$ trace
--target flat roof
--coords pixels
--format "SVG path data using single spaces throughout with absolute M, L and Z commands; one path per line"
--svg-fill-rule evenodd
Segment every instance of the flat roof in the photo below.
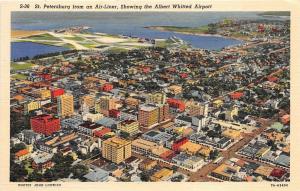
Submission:
M 156 109 L 157 109 L 157 107 L 153 105 L 142 105 L 140 108 L 140 110 L 147 111 L 152 111 Z
M 154 131 L 150 131 L 144 134 L 151 137 L 154 137 L 160 134 L 159 132 Z
M 122 139 L 118 137 L 113 137 L 109 139 L 108 138 L 105 142 L 104 140 L 104 143 L 112 145 L 118 147 L 120 147 L 130 144 L 130 141 L 128 141 L 124 139 Z
M 93 130 L 94 129 L 96 129 L 102 126 L 102 125 L 95 123 L 89 122 L 91 121 L 87 121 L 83 123 L 79 125 L 79 126 Z
M 132 146 L 134 146 L 142 148 L 148 150 L 157 146 L 158 145 L 154 142 L 148 141 L 140 138 L 138 139 L 137 139 L 132 142 Z

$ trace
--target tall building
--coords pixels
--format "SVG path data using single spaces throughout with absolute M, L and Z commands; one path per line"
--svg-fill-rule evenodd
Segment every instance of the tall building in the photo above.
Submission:
M 95 98 L 91 95 L 84 95 L 86 96 L 82 96 L 80 99 L 81 112 L 82 111 L 83 111 L 86 106 L 88 109 L 89 110 L 94 108 L 95 106 Z
M 151 105 L 147 104 L 149 105 L 144 105 L 139 108 L 138 116 L 138 120 L 141 126 L 143 126 L 145 128 L 150 128 L 158 124 L 159 120 L 159 109 L 158 107 L 154 105 Z
M 116 109 L 116 103 L 114 99 L 107 96 L 102 96 L 104 97 L 100 97 L 100 98 L 97 102 L 96 100 L 95 109 L 96 112 L 104 114 L 105 116 L 109 116 L 109 110 Z
M 147 103 L 161 104 L 165 104 L 166 100 L 166 94 L 157 92 L 158 93 L 149 94 L 147 99 Z
M 159 122 L 162 122 L 167 120 L 170 119 L 169 109 L 169 105 L 167 104 L 163 104 L 165 105 L 161 105 L 157 106 L 159 107 Z
M 120 138 L 118 137 L 114 137 L 103 141 L 102 148 L 102 157 L 104 157 L 106 159 L 118 164 L 130 157 L 131 157 L 131 142 Z
M 44 114 L 42 115 L 41 115 L 31 118 L 30 121 L 31 128 L 34 132 L 43 134 L 47 136 L 52 134 L 60 129 L 60 119 L 56 118 L 55 119 L 52 115 Z
M 127 133 L 131 136 L 138 133 L 139 129 L 139 125 L 138 121 L 132 120 L 125 120 L 118 124 L 118 129 L 119 129 L 123 132 Z
M 202 115 L 206 117 L 208 116 L 208 104 L 207 102 L 203 103 L 199 103 L 193 102 L 188 105 L 187 104 L 188 114 L 191 116 L 195 116 Z
M 67 93 L 60 96 L 58 96 L 57 100 L 57 104 L 58 110 L 57 108 L 58 114 L 58 115 L 64 118 L 64 117 L 68 116 L 72 116 L 74 113 L 74 99 L 72 94 L 69 94 Z

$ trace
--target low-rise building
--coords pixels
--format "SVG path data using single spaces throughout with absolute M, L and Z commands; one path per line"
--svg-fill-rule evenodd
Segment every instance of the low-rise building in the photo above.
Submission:
M 103 128 L 103 126 L 96 123 L 90 122 L 91 121 L 87 121 L 83 123 L 78 126 L 78 131 L 79 131 L 85 134 L 92 136 L 94 135 L 94 133 L 102 128 Z
M 35 92 L 38 97 L 44 100 L 45 99 L 51 98 L 51 91 L 47 89 L 42 89 L 40 90 L 39 90 Z
M 173 136 L 165 132 L 163 132 L 151 130 L 144 134 L 142 136 L 143 139 L 151 141 L 161 145 L 166 145 L 167 142 L 172 139 Z
M 226 130 L 222 132 L 222 135 L 229 138 L 233 140 L 239 140 L 241 137 L 241 132 L 238 130 L 227 128 Z
M 69 142 L 78 138 L 78 135 L 74 132 L 71 133 L 48 137 L 41 139 L 37 140 L 35 143 L 35 147 L 44 152 L 51 153 L 57 153 L 58 149 L 58 147 L 61 147 L 65 145 L 69 145 Z
M 29 145 L 34 143 L 37 139 L 38 140 L 42 138 L 42 135 L 33 131 L 34 130 L 23 130 L 22 132 L 18 134 L 18 138 L 25 143 Z
M 139 169 L 143 171 L 147 170 L 151 170 L 153 168 L 157 165 L 157 161 L 149 159 L 146 159 L 142 161 L 139 165 Z
M 99 113 L 94 114 L 92 113 L 87 113 L 83 115 L 82 118 L 84 121 L 85 121 L 95 122 L 103 118 L 104 117 L 103 114 Z
M 169 92 L 175 95 L 182 93 L 182 87 L 177 85 L 172 85 L 168 87 Z
M 201 168 L 205 163 L 203 158 L 195 156 L 192 156 L 185 153 L 181 153 L 172 158 L 172 161 L 176 164 L 185 168 L 191 169 L 192 170 L 197 168 Z
M 85 177 L 88 181 L 95 182 L 104 182 L 108 181 L 109 173 L 109 172 L 102 169 L 97 168 L 96 170 L 88 173 L 89 174 L 84 175 L 84 179 Z
M 16 153 L 15 154 L 15 158 L 17 162 L 20 162 L 29 158 L 30 156 L 30 151 L 29 153 L 28 149 L 23 149 L 21 150 Z
M 211 176 L 212 176 L 219 179 L 226 181 L 230 181 L 231 180 L 233 175 L 238 172 L 239 172 L 240 168 L 235 166 L 231 166 L 226 164 L 221 164 L 221 165 L 211 172 Z
M 180 151 L 185 152 L 188 154 L 193 155 L 194 155 L 199 152 L 202 147 L 201 145 L 187 141 L 189 142 L 187 142 L 181 146 L 179 148 Z
M 28 101 L 25 105 L 24 103 L 24 113 L 26 114 L 30 112 L 31 111 L 33 111 L 41 108 L 41 104 L 40 101 L 33 101 L 29 102 Z
M 160 147 L 159 146 L 157 143 L 146 140 L 139 138 L 132 141 L 132 151 L 135 152 L 145 154 L 145 155 L 150 154 L 152 153 L 152 149 L 156 147 Z
M 167 102 L 171 108 L 174 108 L 180 112 L 183 112 L 185 109 L 185 103 L 182 101 L 178 99 L 170 98 L 169 99 L 168 97 Z
M 51 168 L 54 164 L 51 159 L 52 159 L 53 155 L 54 154 L 43 153 L 41 154 L 39 154 L 33 157 L 32 168 L 43 172 L 44 171 L 49 168 Z
M 262 165 L 258 167 L 254 172 L 254 173 L 256 176 L 260 176 L 264 179 L 267 179 L 271 174 L 274 169 L 274 168 L 268 166 L 264 166 Z
M 165 181 L 173 175 L 173 170 L 167 169 L 168 168 L 164 168 L 154 173 L 150 178 L 150 180 L 156 182 L 161 181 Z

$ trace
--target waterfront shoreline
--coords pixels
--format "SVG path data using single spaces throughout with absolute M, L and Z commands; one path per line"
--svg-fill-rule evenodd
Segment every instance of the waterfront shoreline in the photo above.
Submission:
M 145 26 L 147 27 L 143 27 L 150 30 L 154 30 L 164 32 L 172 32 L 178 34 L 193 35 L 197 36 L 212 37 L 217 37 L 226 39 L 230 39 L 242 41 L 245 42 L 250 40 L 246 38 L 244 38 L 232 37 L 220 35 L 221 34 L 216 34 L 200 33 L 202 32 L 197 33 L 187 32 L 175 31 L 164 29 L 164 27 L 162 26 Z

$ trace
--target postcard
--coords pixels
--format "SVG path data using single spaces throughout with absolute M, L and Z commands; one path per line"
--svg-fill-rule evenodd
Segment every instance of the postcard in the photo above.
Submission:
M 199 190 L 296 190 L 299 186 L 299 131 L 296 126 L 299 122 L 299 71 L 297 54 L 299 35 L 299 2 L 293 1 L 200 1 L 109 1 L 56 1 L 4 2 L 0 4 L 1 32 L 1 125 L 1 187 L 5 190 L 83 190 L 180 190 L 184 189 Z

